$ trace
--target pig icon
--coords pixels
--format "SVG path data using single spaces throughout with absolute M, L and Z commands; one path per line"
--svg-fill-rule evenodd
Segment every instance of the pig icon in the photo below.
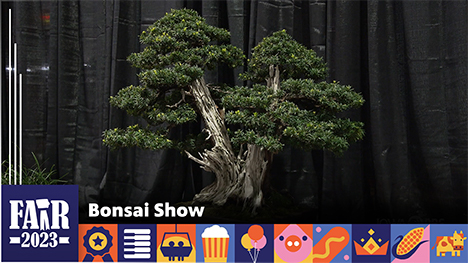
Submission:
M 313 242 L 312 238 L 307 234 L 297 225 L 290 225 L 286 227 L 280 235 L 278 235 L 274 241 L 274 246 L 276 254 L 283 260 L 287 262 L 300 262 L 307 258 L 311 254 L 312 250 Z

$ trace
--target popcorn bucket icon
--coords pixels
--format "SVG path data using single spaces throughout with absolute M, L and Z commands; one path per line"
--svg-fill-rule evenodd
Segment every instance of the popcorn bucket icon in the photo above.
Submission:
M 229 245 L 229 236 L 225 228 L 215 225 L 211 227 L 206 229 L 205 230 L 202 235 L 203 246 L 204 252 L 204 256 L 205 262 L 227 262 L 228 251 Z

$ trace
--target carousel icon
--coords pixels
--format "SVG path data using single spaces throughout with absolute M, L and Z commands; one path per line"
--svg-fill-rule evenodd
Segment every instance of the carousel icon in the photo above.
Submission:
M 114 262 L 114 261 L 109 253 L 110 248 L 114 245 L 112 242 L 113 238 L 109 231 L 102 227 L 93 227 L 92 229 L 88 230 L 86 234 L 83 238 L 85 243 L 83 244 L 86 249 L 87 253 L 82 262 L 92 262 L 96 256 L 102 256 L 103 262 Z

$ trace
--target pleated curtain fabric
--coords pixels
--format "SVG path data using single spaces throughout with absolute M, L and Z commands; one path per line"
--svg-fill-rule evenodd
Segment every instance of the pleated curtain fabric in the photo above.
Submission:
M 24 153 L 34 152 L 49 168 L 54 164 L 59 175 L 80 186 L 80 204 L 84 213 L 89 202 L 111 205 L 137 205 L 146 202 L 179 202 L 189 200 L 215 178 L 178 152 L 170 150 L 150 151 L 133 148 L 111 151 L 102 144 L 102 132 L 108 128 L 121 127 L 144 122 L 110 106 L 108 98 L 125 86 L 138 84 L 137 71 L 126 60 L 127 55 L 142 49 L 138 37 L 141 31 L 172 9 L 187 8 L 195 9 L 212 25 L 228 29 L 231 33 L 231 43 L 248 53 L 261 40 L 275 31 L 284 29 L 303 45 L 313 49 L 326 60 L 329 68 L 329 81 L 336 80 L 362 93 L 367 103 L 360 109 L 347 112 L 341 116 L 364 122 L 366 134 L 363 141 L 353 144 L 343 156 L 338 157 L 320 150 L 304 151 L 289 147 L 275 157 L 270 182 L 279 191 L 291 195 L 297 204 L 306 206 L 303 222 L 390 223 L 467 223 L 467 104 L 467 34 L 467 1 L 288 1 L 282 0 L 258 1 L 26 1 L 2 2 L 2 31 L 8 25 L 6 9 L 10 7 L 14 10 L 15 36 L 19 46 L 19 71 L 24 73 Z M 242 68 L 231 70 L 222 66 L 205 74 L 210 83 L 224 82 L 234 85 L 246 85 L 237 78 Z M 199 122 L 171 131 L 174 137 L 201 130 Z M 25 154 L 25 165 L 32 165 L 32 156 Z M 7 54 L 3 48 L 3 59 Z

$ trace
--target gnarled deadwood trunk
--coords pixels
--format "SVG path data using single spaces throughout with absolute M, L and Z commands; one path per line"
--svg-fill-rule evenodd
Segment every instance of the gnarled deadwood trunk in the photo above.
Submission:
M 262 205 L 263 198 L 263 189 L 262 189 L 265 179 L 268 175 L 269 169 L 271 162 L 272 154 L 268 151 L 256 145 L 248 145 L 244 157 L 239 160 L 242 168 L 237 181 L 232 190 L 238 196 L 245 200 L 250 200 L 254 210 Z
M 200 193 L 195 196 L 194 201 L 201 202 L 207 202 L 222 206 L 229 198 L 244 200 L 255 209 L 261 206 L 263 198 L 262 186 L 271 161 L 271 154 L 267 151 L 255 145 L 248 145 L 246 150 L 235 156 L 224 122 L 206 85 L 203 79 L 199 79 L 194 82 L 190 88 L 205 125 L 205 129 L 214 145 L 211 149 L 205 150 L 198 158 L 186 152 L 189 158 L 201 165 L 202 169 L 213 173 L 217 176 L 215 182 L 203 189 Z

